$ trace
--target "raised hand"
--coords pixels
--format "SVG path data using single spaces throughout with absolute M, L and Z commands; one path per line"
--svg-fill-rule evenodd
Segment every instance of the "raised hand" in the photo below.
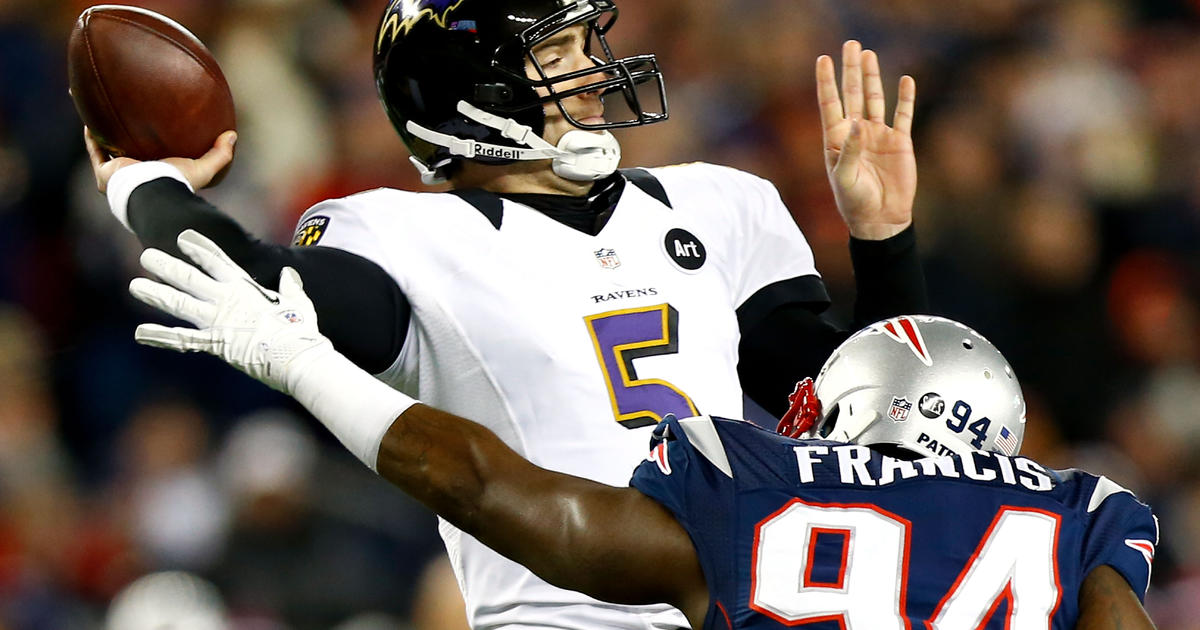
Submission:
M 916 162 L 911 135 L 911 128 L 915 106 L 916 86 L 913 78 L 905 75 L 899 81 L 899 96 L 891 127 L 885 121 L 885 100 L 878 58 L 872 50 L 863 51 L 860 42 L 852 40 L 845 43 L 842 50 L 842 86 L 839 94 L 833 61 L 828 55 L 819 56 L 816 65 L 816 84 L 823 131 L 825 163 L 838 208 L 852 235 L 860 239 L 881 240 L 897 234 L 911 224 L 917 180 Z

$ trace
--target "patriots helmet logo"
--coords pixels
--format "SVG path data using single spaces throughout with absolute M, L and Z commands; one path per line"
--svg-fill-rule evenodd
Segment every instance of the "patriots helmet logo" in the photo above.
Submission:
M 449 15 L 465 0 L 392 0 L 385 14 L 385 18 L 381 24 L 377 40 L 377 50 L 381 50 L 384 45 L 389 43 L 402 33 L 406 34 L 419 22 L 424 19 L 430 19 L 442 28 L 447 28 Z
M 916 321 L 910 317 L 902 316 L 874 324 L 875 328 L 894 340 L 908 346 L 915 356 L 927 366 L 932 366 L 933 361 Z

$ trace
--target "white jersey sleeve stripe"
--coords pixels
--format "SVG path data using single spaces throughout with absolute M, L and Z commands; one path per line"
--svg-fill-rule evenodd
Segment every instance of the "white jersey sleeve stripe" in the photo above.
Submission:
M 682 420 L 679 423 L 687 435 L 689 441 L 693 447 L 729 478 L 733 478 L 732 469 L 723 445 L 709 416 L 701 416 Z
M 1130 491 L 1104 476 L 1100 476 L 1091 496 L 1089 502 L 1087 509 L 1089 513 L 1093 512 L 1101 506 L 1105 499 L 1114 494 L 1124 492 L 1132 494 Z

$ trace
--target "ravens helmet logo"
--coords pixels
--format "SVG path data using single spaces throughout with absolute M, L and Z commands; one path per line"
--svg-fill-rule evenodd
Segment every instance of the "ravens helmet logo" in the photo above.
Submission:
M 386 13 L 386 17 L 381 24 L 377 40 L 377 50 L 382 48 L 386 43 L 390 43 L 398 34 L 403 33 L 407 34 L 416 23 L 425 18 L 431 18 L 439 27 L 446 28 L 448 15 L 461 4 L 464 0 L 393 0 Z

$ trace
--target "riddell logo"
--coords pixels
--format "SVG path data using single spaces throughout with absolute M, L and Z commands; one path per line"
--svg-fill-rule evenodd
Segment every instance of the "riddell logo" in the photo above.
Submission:
M 517 159 L 518 154 L 517 150 L 510 150 L 497 147 L 487 146 L 477 143 L 474 148 L 475 154 L 478 156 L 505 159 Z

